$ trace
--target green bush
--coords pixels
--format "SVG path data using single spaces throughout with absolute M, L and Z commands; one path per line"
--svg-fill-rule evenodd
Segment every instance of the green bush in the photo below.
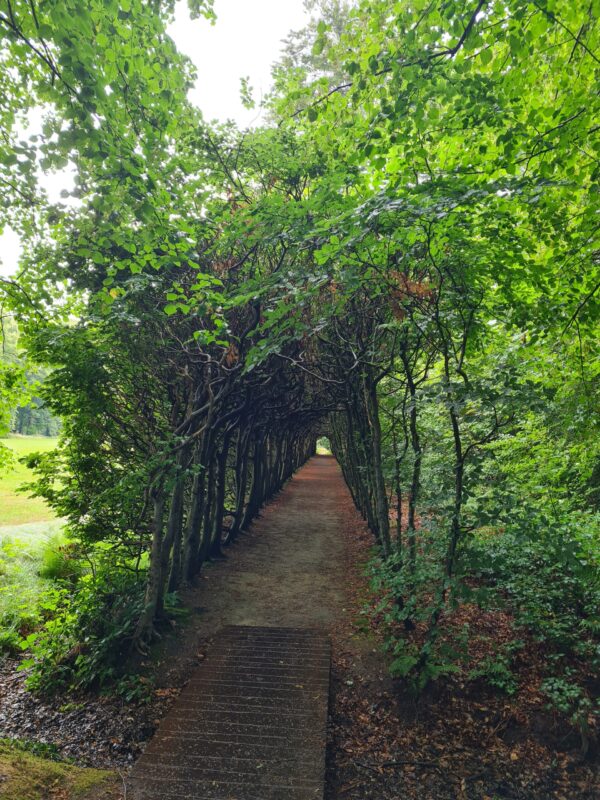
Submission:
M 462 602 L 474 603 L 485 610 L 504 609 L 513 614 L 516 624 L 515 639 L 494 655 L 475 665 L 466 674 L 471 680 L 482 678 L 492 686 L 511 695 L 518 689 L 513 667 L 513 655 L 524 644 L 518 639 L 519 630 L 526 631 L 543 644 L 547 653 L 546 676 L 561 682 L 566 662 L 581 659 L 593 668 L 600 668 L 600 518 L 598 514 L 571 510 L 551 519 L 524 504 L 513 512 L 513 522 L 502 530 L 479 529 L 464 548 L 452 581 L 447 586 L 449 612 Z M 419 553 L 413 573 L 395 554 L 384 563 L 377 557 L 370 564 L 371 584 L 379 601 L 372 612 L 385 631 L 387 649 L 392 655 L 390 670 L 395 676 L 405 678 L 417 690 L 438 677 L 468 667 L 468 628 L 454 632 L 450 639 L 435 632 L 422 648 L 403 631 L 405 620 L 426 625 L 436 604 L 442 582 L 439 524 L 428 519 L 419 532 Z M 568 711 L 581 731 L 582 709 L 590 702 L 586 699 Z M 562 711 L 562 705 L 555 702 L 554 707 Z M 586 692 L 579 688 L 583 698 L 587 698 Z
M 0 543 L 0 654 L 17 651 L 22 637 L 28 635 L 45 620 L 51 617 L 57 606 L 58 596 L 62 594 L 62 584 L 71 585 L 77 581 L 82 574 L 83 568 L 78 556 L 76 544 L 69 542 L 60 531 L 50 537 L 42 533 L 25 537 L 5 537 Z
M 541 686 L 542 691 L 548 699 L 547 709 L 555 710 L 560 712 L 569 718 L 571 723 L 580 733 L 582 752 L 587 753 L 590 742 L 591 719 L 600 717 L 600 701 L 590 698 L 582 688 L 567 677 L 546 679 Z
M 502 533 L 490 538 L 475 539 L 469 555 L 474 570 L 492 589 L 495 602 L 507 604 L 519 625 L 531 631 L 538 640 L 547 644 L 558 654 L 593 657 L 597 652 L 600 635 L 600 567 L 598 560 L 600 537 L 600 520 L 599 515 L 572 511 L 564 517 L 550 521 L 539 515 L 520 513 L 520 517 Z
M 143 606 L 143 581 L 133 572 L 103 568 L 94 573 L 83 576 L 72 593 L 63 595 L 43 627 L 26 638 L 22 643 L 22 648 L 29 651 L 29 657 L 24 660 L 20 668 L 29 670 L 27 685 L 31 689 L 49 693 L 66 689 L 101 688 L 113 683 L 123 676 L 123 667 L 135 627 Z
M 0 654 L 4 654 L 18 651 L 21 640 L 20 634 L 15 630 L 11 628 L 0 630 Z

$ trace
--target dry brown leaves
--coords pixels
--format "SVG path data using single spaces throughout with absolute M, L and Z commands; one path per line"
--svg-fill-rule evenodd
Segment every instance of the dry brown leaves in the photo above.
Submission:
M 359 611 L 370 595 L 363 567 L 369 556 L 372 539 L 358 515 L 344 504 L 340 509 L 347 538 L 347 578 L 348 614 L 334 633 L 333 684 L 328 745 L 327 800 L 505 800 L 598 800 L 600 796 L 598 761 L 581 759 L 578 738 L 565 722 L 546 712 L 539 687 L 545 653 L 531 640 L 518 656 L 519 689 L 512 698 L 494 690 L 481 681 L 469 681 L 461 674 L 435 682 L 417 703 L 399 682 L 388 678 L 379 632 L 368 626 Z M 477 606 L 462 606 L 446 623 L 444 636 L 450 636 L 467 622 L 471 631 L 469 654 L 476 664 L 514 638 L 513 622 L 509 614 L 482 612 Z

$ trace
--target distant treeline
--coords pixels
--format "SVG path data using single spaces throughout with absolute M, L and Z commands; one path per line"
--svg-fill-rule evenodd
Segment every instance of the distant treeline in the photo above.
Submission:
M 23 435 L 32 435 L 53 437 L 59 434 L 61 426 L 60 420 L 51 413 L 40 398 L 34 397 L 27 405 L 16 408 L 13 413 L 10 428 L 11 433 Z
M 31 391 L 25 391 L 22 396 L 22 403 L 12 409 L 10 416 L 9 428 L 10 432 L 22 435 L 57 436 L 60 431 L 61 425 L 60 419 L 53 415 L 45 405 L 43 400 L 35 394 L 37 388 L 42 384 L 49 372 L 47 368 L 32 367 L 25 359 L 22 350 L 19 346 L 19 332 L 14 320 L 3 320 L 2 350 L 0 354 L 0 361 L 6 364 L 22 366 L 24 381 Z

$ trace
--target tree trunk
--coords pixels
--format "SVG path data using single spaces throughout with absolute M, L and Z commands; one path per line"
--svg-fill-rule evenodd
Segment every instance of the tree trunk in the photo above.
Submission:
M 382 467 L 381 438 L 381 429 L 379 417 L 377 390 L 377 384 L 369 377 L 365 377 L 363 385 L 364 389 L 365 404 L 371 435 L 373 487 L 378 530 L 384 557 L 387 558 L 390 554 L 389 510 L 386 490 Z
M 154 626 L 162 584 L 161 575 L 162 562 L 161 561 L 163 538 L 164 494 L 162 488 L 156 488 L 153 493 L 153 512 L 152 543 L 150 557 L 150 564 L 147 578 L 143 610 L 138 622 L 134 636 L 134 641 L 139 645 L 151 640 L 154 630 Z
M 211 533 L 211 543 L 209 553 L 209 558 L 214 559 L 224 557 L 221 546 L 222 544 L 222 533 L 226 488 L 226 471 L 231 439 L 233 434 L 233 427 L 224 433 L 222 445 L 218 454 L 216 462 L 216 485 L 213 515 Z

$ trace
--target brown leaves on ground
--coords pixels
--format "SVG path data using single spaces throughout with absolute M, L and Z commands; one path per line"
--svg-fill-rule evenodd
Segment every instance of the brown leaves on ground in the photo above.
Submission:
M 585 761 L 581 756 L 579 737 L 566 722 L 544 709 L 545 700 L 539 690 L 544 657 L 541 647 L 530 640 L 517 655 L 518 691 L 511 697 L 491 688 L 482 680 L 468 680 L 460 674 L 434 682 L 417 703 L 400 682 L 389 678 L 378 632 L 359 613 L 370 592 L 362 566 L 368 559 L 372 540 L 360 518 L 350 509 L 339 511 L 346 516 L 347 554 L 346 571 L 350 597 L 347 617 L 334 634 L 333 686 L 328 745 L 327 800 L 574 800 L 598 800 L 600 796 L 599 765 L 592 752 Z M 515 638 L 511 616 L 502 612 L 486 612 L 469 605 L 461 607 L 446 624 L 446 637 L 468 623 L 471 633 L 469 656 L 476 664 Z

